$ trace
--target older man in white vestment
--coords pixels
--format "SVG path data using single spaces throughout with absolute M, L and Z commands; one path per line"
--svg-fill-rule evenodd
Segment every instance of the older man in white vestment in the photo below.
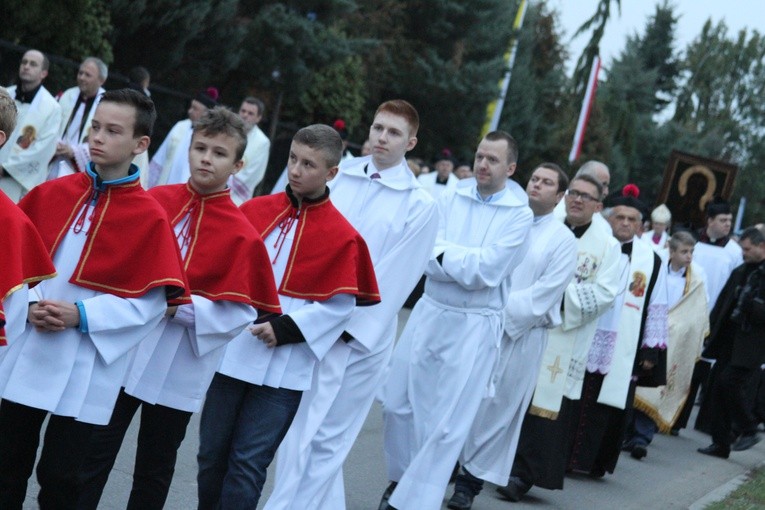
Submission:
M 84 172 L 90 160 L 89 150 L 87 141 L 92 120 L 101 97 L 105 91 L 102 87 L 108 76 L 108 68 L 103 61 L 95 57 L 87 57 L 82 61 L 77 74 L 77 85 L 65 91 L 58 99 L 61 110 L 60 122 L 58 130 L 59 139 L 55 151 L 55 156 L 48 169 L 48 180 L 79 172 Z
M 508 302 L 505 312 L 505 324 L 499 363 L 493 375 L 496 392 L 493 398 L 483 400 L 460 457 L 463 473 L 457 476 L 454 494 L 448 503 L 448 509 L 467 510 L 482 488 L 484 479 L 502 486 L 509 477 L 524 415 L 532 396 L 546 344 L 548 329 L 558 326 L 561 321 L 560 306 L 564 291 L 575 273 L 577 248 L 575 236 L 551 214 L 555 206 L 563 197 L 569 181 L 559 166 L 552 163 L 543 163 L 532 174 L 527 186 L 530 207 L 534 213 L 534 222 L 527 241 L 529 248 L 527 255 L 514 271 Z
M 16 203 L 28 190 L 44 181 L 47 175 L 48 164 L 56 149 L 56 141 L 61 113 L 61 108 L 52 95 L 42 84 L 48 73 L 49 62 L 46 56 L 38 50 L 29 50 L 23 55 L 19 69 L 18 84 L 7 88 L 9 93 L 14 99 L 18 113 L 16 128 L 11 132 L 6 133 L 8 141 L 0 150 L 0 188 Z
M 438 228 L 438 216 L 435 202 L 416 180 L 405 161 L 405 154 L 416 145 L 419 117 L 413 106 L 404 100 L 391 100 L 379 105 L 370 129 L 372 155 L 341 163 L 339 173 L 330 183 L 332 202 L 365 239 L 373 262 L 382 302 L 374 307 L 356 307 L 343 335 L 344 342 L 335 342 L 317 367 L 312 388 L 304 393 L 296 416 L 278 451 L 275 488 L 264 510 L 285 509 L 303 510 L 310 509 L 341 510 L 345 507 L 342 466 L 365 420 L 381 381 L 392 350 L 397 328 L 397 314 L 423 272 L 432 250 Z
M 506 132 L 496 131 L 486 135 L 479 145 L 475 157 L 476 185 L 443 195 L 439 203 L 440 215 L 439 234 L 426 271 L 425 293 L 415 307 L 394 353 L 384 395 L 385 451 L 390 481 L 388 507 L 403 510 L 426 510 L 440 508 L 449 478 L 483 398 L 493 393 L 490 377 L 498 356 L 512 272 L 523 258 L 528 247 L 525 243 L 534 214 L 507 189 L 505 183 L 515 170 L 518 150 L 515 140 Z

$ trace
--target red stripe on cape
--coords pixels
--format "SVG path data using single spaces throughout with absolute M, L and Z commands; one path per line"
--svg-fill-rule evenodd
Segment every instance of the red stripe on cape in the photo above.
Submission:
M 141 188 L 137 179 L 129 183 L 109 186 L 99 194 L 95 208 L 89 208 L 88 214 L 93 214 L 88 237 L 70 281 L 74 285 L 126 298 L 140 297 L 153 288 L 164 286 L 169 304 L 190 303 L 180 252 L 163 208 Z M 84 204 L 92 198 L 94 180 L 87 172 L 54 179 L 35 187 L 18 204 L 32 221 L 40 234 L 52 259 L 64 237 L 81 212 Z
M 371 259 L 365 242 L 361 236 L 333 205 L 326 195 L 315 201 L 303 200 L 300 206 L 297 228 L 286 268 L 278 293 L 288 296 L 307 300 L 324 301 L 338 294 L 350 294 L 356 296 L 357 306 L 372 305 L 380 302 L 380 296 Z M 241 205 L 241 210 L 263 238 L 280 225 L 280 221 L 297 211 L 286 191 L 275 195 L 254 198 Z
M 2 227 L 4 238 L 0 251 L 0 346 L 7 344 L 4 328 L 6 321 L 5 313 L 2 306 L 7 297 L 26 283 L 31 288 L 41 281 L 55 276 L 55 268 L 41 239 L 31 220 L 0 190 L 0 223 Z
M 222 300 L 245 303 L 265 312 L 282 314 L 267 251 L 259 234 L 231 200 L 228 190 L 202 196 L 187 183 L 152 188 L 149 192 L 167 212 L 171 225 L 176 226 L 191 211 L 189 229 L 191 234 L 189 246 L 185 257 L 184 266 L 192 293 L 213 301 Z

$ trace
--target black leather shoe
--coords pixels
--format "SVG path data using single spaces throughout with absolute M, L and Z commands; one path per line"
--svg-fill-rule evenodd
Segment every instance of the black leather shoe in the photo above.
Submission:
M 631 457 L 636 458 L 634 459 L 640 460 L 646 456 L 647 454 L 647 450 L 645 446 L 641 445 L 634 445 L 631 451 L 630 452 Z
M 630 452 L 634 449 L 635 445 L 633 442 L 629 441 L 624 441 L 626 442 L 623 442 L 621 447 L 621 451 Z
M 707 455 L 727 459 L 730 453 L 730 448 L 726 446 L 721 445 L 713 443 L 707 447 L 697 449 L 698 452 Z
M 731 451 L 742 451 L 747 450 L 759 442 L 760 438 L 755 434 L 751 435 L 742 435 L 730 448 Z
M 496 488 L 497 492 L 507 499 L 513 502 L 518 502 L 530 489 L 533 485 L 523 481 L 523 480 L 517 477 L 511 476 L 506 486 Z
M 471 509 L 474 497 L 473 495 L 467 492 L 461 491 L 455 491 L 454 493 L 447 503 L 447 508 L 453 510 L 469 510 Z
M 387 503 L 390 497 L 397 486 L 397 482 L 392 481 L 386 489 L 383 494 L 379 505 L 378 510 L 396 510 Z

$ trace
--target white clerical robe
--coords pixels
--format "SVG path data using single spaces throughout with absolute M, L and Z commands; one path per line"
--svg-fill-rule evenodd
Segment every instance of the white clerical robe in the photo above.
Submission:
M 227 346 L 218 373 L 254 384 L 302 391 L 310 388 L 314 377 L 314 365 L 323 358 L 335 343 L 343 342 L 340 338 L 355 307 L 355 296 L 348 294 L 338 294 L 325 301 L 310 301 L 279 294 L 280 303 L 283 313 L 290 316 L 306 339 L 303 343 L 287 344 L 269 348 L 248 330 L 244 330 Z M 276 227 L 264 240 L 272 265 L 275 284 L 278 289 L 282 281 L 300 219 L 292 223 L 281 244 L 282 229 Z
M 711 312 L 722 289 L 733 270 L 743 263 L 742 251 L 739 245 L 733 240 L 729 240 L 725 246 L 721 247 L 701 242 L 696 243 L 693 256 L 693 261 L 704 269 L 707 278 L 706 283 L 709 300 L 708 304 L 710 313 Z
M 438 174 L 434 171 L 428 173 L 419 175 L 417 178 L 420 183 L 426 191 L 427 191 L 438 201 L 442 194 L 447 191 L 452 191 L 457 188 L 459 180 L 453 173 L 449 173 L 446 184 L 440 184 L 436 182 Z
M 669 330 L 667 318 L 668 314 L 666 276 L 666 272 L 662 270 L 662 266 L 655 263 L 657 257 L 650 244 L 635 237 L 632 242 L 632 252 L 630 258 L 627 288 L 615 299 L 614 306 L 618 311 L 618 326 L 615 344 L 611 345 L 611 356 L 605 355 L 598 356 L 601 361 L 598 372 L 605 375 L 598 398 L 599 403 L 620 409 L 625 409 L 637 351 L 643 348 L 666 349 Z M 657 271 L 655 283 L 652 289 L 648 289 L 655 270 Z M 649 299 L 645 300 L 645 292 L 652 290 Z M 642 321 L 645 311 L 645 322 Z
M 123 298 L 74 285 L 69 282 L 84 247 L 90 225 L 88 218 L 83 228 L 78 234 L 70 227 L 52 259 L 58 273 L 53 279 L 43 281 L 29 292 L 30 300 L 49 299 L 83 303 L 88 332 L 83 334 L 79 328 L 69 328 L 60 332 L 41 332 L 29 325 L 18 340 L 9 345 L 8 351 L 0 364 L 0 397 L 27 406 L 45 410 L 57 415 L 73 417 L 79 421 L 101 425 L 109 422 L 129 361 L 128 353 L 157 326 L 166 310 L 165 287 L 152 289 L 139 298 Z
M 55 158 L 51 163 L 48 170 L 47 180 L 72 174 L 85 169 L 90 161 L 89 148 L 87 140 L 89 135 L 92 119 L 105 89 L 99 88 L 94 101 L 83 124 L 82 120 L 84 113 L 84 104 L 78 102 L 81 92 L 78 87 L 72 87 L 64 92 L 59 98 L 58 102 L 61 108 L 61 114 L 58 132 L 59 142 L 68 144 L 72 149 L 75 161 L 78 168 L 74 168 L 69 160 L 64 158 Z M 71 123 L 69 121 L 74 111 L 74 116 Z M 82 124 L 82 130 L 79 129 Z
M 489 202 L 478 198 L 476 188 L 458 188 L 455 193 L 444 195 L 439 203 L 440 217 L 439 233 L 426 273 L 425 295 L 415 306 L 394 352 L 384 396 L 385 448 L 389 479 L 399 482 L 389 501 L 392 506 L 401 510 L 422 510 L 439 509 L 452 471 L 483 398 L 493 393 L 490 377 L 498 358 L 512 273 L 524 258 L 529 245 L 525 241 L 532 224 L 532 211 L 505 188 Z
M 175 124 L 149 163 L 149 176 L 145 180 L 147 189 L 160 185 L 186 183 L 190 177 L 189 160 L 189 151 L 192 134 L 192 123 L 190 119 L 184 119 Z
M 547 344 L 547 331 L 561 323 L 560 305 L 565 290 L 573 276 L 576 265 L 577 244 L 574 235 L 550 213 L 544 216 L 536 217 L 526 242 L 530 246 L 527 254 L 513 272 L 509 298 L 505 311 L 504 333 L 500 349 L 500 359 L 492 376 L 496 390 L 494 397 L 483 400 L 461 453 L 460 462 L 472 475 L 499 485 L 505 484 L 510 474 L 525 413 L 531 399 L 539 371 L 542 355 Z
M 247 135 L 247 145 L 243 157 L 244 164 L 240 171 L 229 178 L 229 186 L 231 189 L 231 197 L 237 207 L 247 200 L 253 197 L 254 191 L 256 187 L 264 177 L 269 157 L 270 145 L 270 141 L 257 125 L 251 129 Z M 278 191 L 285 191 L 283 187 Z
M 12 201 L 18 202 L 23 195 L 35 186 L 45 181 L 48 171 L 48 165 L 55 152 L 61 113 L 61 107 L 45 87 L 41 86 L 30 104 L 15 101 L 18 113 L 16 126 L 12 133 L 7 133 L 7 141 L 0 151 L 0 164 L 5 170 L 6 175 L 0 178 L 0 189 L 7 194 Z M 7 88 L 11 97 L 15 97 L 16 85 Z
M 682 410 L 690 391 L 692 374 L 697 360 L 701 353 L 704 339 L 709 332 L 709 322 L 704 270 L 693 261 L 688 270 L 681 273 L 672 271 L 668 263 L 662 264 L 667 278 L 669 312 L 668 316 L 669 338 L 667 345 L 667 384 L 658 388 L 638 387 L 635 394 L 634 407 L 648 415 L 658 426 L 660 431 L 666 433 L 670 431 Z
M 388 362 L 396 333 L 398 312 L 421 276 L 432 250 L 438 227 L 437 207 L 431 196 L 422 188 L 403 160 L 393 167 L 378 172 L 370 155 L 341 163 L 338 175 L 329 183 L 331 201 L 365 239 L 373 262 L 382 302 L 372 307 L 356 307 L 345 329 L 355 338 L 348 343 L 336 341 L 316 369 L 316 377 L 310 390 L 304 393 L 296 416 L 278 451 L 275 487 L 263 510 L 319 508 L 329 510 L 342 510 L 345 506 L 342 465 L 364 423 Z M 372 175 L 379 172 L 381 178 L 371 179 Z
M 579 399 L 589 349 L 595 333 L 598 317 L 610 308 L 619 290 L 619 267 L 620 251 L 619 244 L 613 236 L 609 225 L 599 214 L 595 214 L 589 227 L 577 241 L 577 259 L 575 277 L 564 292 L 562 324 L 549 332 L 548 345 L 544 352 L 530 412 L 535 415 L 555 419 L 560 408 L 561 399 L 564 395 L 571 399 Z
M 211 381 L 224 353 L 223 347 L 257 318 L 257 312 L 248 304 L 228 301 L 213 301 L 197 295 L 192 295 L 192 303 L 180 307 L 193 310 L 193 323 L 186 323 L 177 312 L 175 318 L 164 317 L 157 327 L 134 350 L 125 381 L 124 388 L 126 393 L 150 404 L 157 404 L 189 412 L 199 411 Z M 188 213 L 185 219 L 178 222 L 174 228 L 178 241 L 183 240 L 182 231 L 187 223 Z M 180 247 L 184 258 L 189 245 L 185 244 Z M 207 261 L 213 265 L 221 261 Z

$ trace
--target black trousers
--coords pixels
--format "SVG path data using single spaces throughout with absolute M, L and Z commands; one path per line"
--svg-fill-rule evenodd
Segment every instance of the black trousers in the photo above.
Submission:
M 696 363 L 692 374 L 691 383 L 688 396 L 678 418 L 672 427 L 676 429 L 686 428 L 696 400 L 698 392 L 703 383 L 705 384 L 709 377 L 711 366 L 709 362 L 699 359 Z
M 139 510 L 162 509 L 165 503 L 174 472 L 178 449 L 185 436 L 187 426 L 192 413 L 158 405 L 151 405 L 127 394 L 121 389 L 109 425 L 95 426 L 89 450 L 80 473 L 83 485 L 77 506 L 78 510 L 96 509 L 126 433 L 137 410 L 141 406 L 141 416 L 132 486 L 127 508 Z
M 711 389 L 711 426 L 713 442 L 717 444 L 728 446 L 732 443 L 733 438 L 731 432 L 732 424 L 734 420 L 743 435 L 750 435 L 756 432 L 757 423 L 752 411 L 751 401 L 747 396 L 747 385 L 753 373 L 753 369 L 728 365 L 721 367 Z
M 77 421 L 73 418 L 51 415 L 45 431 L 42 453 L 37 466 L 37 476 L 40 487 L 38 500 L 41 510 L 62 510 L 75 509 L 81 484 L 78 473 L 87 451 L 93 425 Z M 32 473 L 39 444 L 41 428 L 48 412 L 2 399 L 0 403 L 0 510 L 21 510 L 25 498 L 28 480 Z

